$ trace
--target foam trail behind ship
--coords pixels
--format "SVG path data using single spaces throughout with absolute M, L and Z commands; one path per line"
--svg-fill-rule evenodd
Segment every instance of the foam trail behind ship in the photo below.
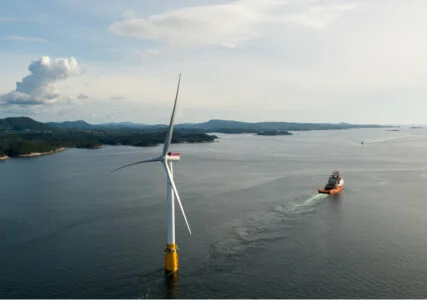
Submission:
M 315 194 L 308 197 L 302 197 L 283 204 L 277 204 L 264 211 L 254 214 L 243 221 L 233 226 L 229 236 L 215 242 L 211 245 L 212 247 L 210 254 L 210 264 L 223 267 L 227 265 L 223 260 L 233 259 L 234 260 L 243 255 L 250 249 L 261 246 L 265 244 L 273 243 L 286 238 L 292 228 L 302 215 L 311 213 L 315 211 L 317 205 L 329 197 L 327 194 Z
M 326 194 L 315 194 L 303 201 L 296 201 L 289 203 L 289 205 L 290 207 L 299 208 L 295 211 L 297 212 L 301 212 L 308 208 L 311 208 L 322 201 L 323 200 L 327 198 L 329 196 Z

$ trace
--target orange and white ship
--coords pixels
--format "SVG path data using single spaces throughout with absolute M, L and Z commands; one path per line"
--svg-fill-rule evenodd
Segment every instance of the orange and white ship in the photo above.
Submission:
M 318 192 L 321 193 L 331 194 L 331 195 L 339 193 L 343 189 L 344 185 L 344 181 L 339 172 L 340 171 L 334 171 L 330 176 L 328 182 L 323 189 L 318 189 Z

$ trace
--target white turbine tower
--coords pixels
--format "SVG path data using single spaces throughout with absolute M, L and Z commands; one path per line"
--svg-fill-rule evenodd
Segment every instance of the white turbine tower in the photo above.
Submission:
M 171 143 L 173 131 L 175 114 L 181 78 L 181 73 L 179 77 L 175 100 L 168 130 L 165 140 L 163 150 L 160 156 L 155 158 L 136 162 L 121 167 L 114 170 L 114 171 L 138 164 L 152 162 L 161 162 L 166 172 L 167 178 L 167 189 L 168 211 L 168 221 L 167 244 L 165 251 L 165 270 L 168 272 L 174 272 L 178 270 L 178 262 L 177 247 L 175 239 L 175 196 L 179 205 L 186 224 L 190 235 L 191 235 L 191 230 L 185 214 L 184 209 L 177 190 L 173 177 L 173 161 L 180 161 L 180 154 L 168 152 L 169 147 Z

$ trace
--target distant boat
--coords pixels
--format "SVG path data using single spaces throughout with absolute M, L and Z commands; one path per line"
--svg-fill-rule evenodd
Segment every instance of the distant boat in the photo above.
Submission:
M 362 146 L 364 143 L 364 141 L 361 141 Z
M 334 171 L 330 176 L 328 182 L 323 189 L 318 189 L 318 193 L 333 194 L 331 195 L 340 193 L 344 186 L 344 181 L 339 172 L 340 171 Z

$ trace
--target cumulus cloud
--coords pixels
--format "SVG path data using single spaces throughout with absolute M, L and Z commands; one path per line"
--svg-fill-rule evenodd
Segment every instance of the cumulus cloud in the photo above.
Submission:
M 237 0 L 229 3 L 206 6 L 188 7 L 142 18 L 131 18 L 116 22 L 109 26 L 109 31 L 117 35 L 141 39 L 150 39 L 165 42 L 172 45 L 189 47 L 205 45 L 234 48 L 241 43 L 259 35 L 259 27 L 264 24 L 268 24 L 272 22 L 281 23 L 293 23 L 318 29 L 323 28 L 344 12 L 353 8 L 354 4 L 350 1 L 328 2 L 308 0 L 290 0 L 286 1 L 278 0 Z
M 28 68 L 30 74 L 23 78 L 22 81 L 16 83 L 16 89 L 10 93 L 0 96 L 0 104 L 34 105 L 47 104 L 51 104 L 61 102 L 66 102 L 70 100 L 70 98 L 62 95 L 56 90 L 56 82 L 62 81 L 79 74 L 79 67 L 75 57 L 67 58 L 61 58 L 52 60 L 50 57 L 44 56 L 37 60 L 32 62 Z

